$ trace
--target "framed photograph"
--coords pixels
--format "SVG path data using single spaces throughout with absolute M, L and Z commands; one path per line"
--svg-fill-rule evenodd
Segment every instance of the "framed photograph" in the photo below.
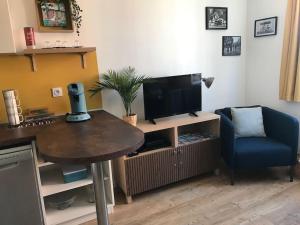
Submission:
M 223 30 L 228 29 L 228 8 L 220 7 L 206 7 L 206 29 L 209 30 Z
M 223 36 L 222 41 L 222 55 L 225 56 L 240 56 L 241 54 L 241 36 Z
M 71 4 L 70 0 L 62 0 L 58 1 L 54 0 L 36 0 L 36 4 L 38 23 L 38 27 L 40 32 L 72 32 L 74 31 L 71 11 Z
M 254 36 L 257 37 L 269 36 L 273 35 L 277 35 L 277 25 L 278 17 L 270 17 L 272 18 L 268 18 L 257 20 L 255 21 L 255 25 Z

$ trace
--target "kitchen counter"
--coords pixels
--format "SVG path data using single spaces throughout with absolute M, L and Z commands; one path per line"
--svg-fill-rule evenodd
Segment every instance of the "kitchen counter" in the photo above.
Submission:
M 0 130 L 0 149 L 6 148 L 7 147 L 16 146 L 29 143 L 34 140 L 36 140 L 36 137 L 38 133 L 43 127 L 38 127 L 18 128 L 9 128 L 5 125 L 1 125 Z
M 84 147 L 86 151 L 91 153 L 97 151 L 102 151 L 104 155 L 103 159 L 109 155 L 109 146 L 104 146 L 102 145 L 104 138 L 108 138 L 112 141 L 116 133 L 123 133 L 124 139 L 122 140 L 115 139 L 116 143 L 120 142 L 126 145 L 127 143 L 134 142 L 136 138 L 138 143 L 130 143 L 134 148 L 142 145 L 143 139 L 143 132 L 134 127 L 130 126 L 124 122 L 124 126 L 118 124 L 118 126 L 114 126 L 115 117 L 108 113 L 102 110 L 89 113 L 93 118 L 89 121 L 78 123 L 66 123 L 64 117 L 58 117 L 54 123 L 47 125 L 23 128 L 9 128 L 4 125 L 0 126 L 0 149 L 8 147 L 21 145 L 29 143 L 32 141 L 36 140 L 39 151 L 47 151 L 47 149 L 43 149 L 43 146 L 51 146 L 54 152 L 54 148 L 58 148 L 57 151 L 72 153 L 78 151 L 77 147 L 83 148 Z M 114 154 L 115 158 L 130 152 L 132 148 L 124 148 L 124 150 Z M 52 146 L 52 140 L 55 139 L 61 139 L 60 146 Z M 79 132 L 81 140 L 74 140 L 72 135 Z M 106 128 L 105 132 L 97 133 L 97 128 Z M 51 132 L 45 135 L 43 131 L 49 129 L 51 126 Z M 125 136 L 128 132 L 134 134 L 129 137 Z M 46 159 L 51 161 L 51 156 Z M 82 140 L 87 140 L 86 143 Z

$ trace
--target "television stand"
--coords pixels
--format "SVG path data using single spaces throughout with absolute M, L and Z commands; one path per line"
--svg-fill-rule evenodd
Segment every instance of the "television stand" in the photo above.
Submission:
M 203 174 L 218 170 L 218 163 L 220 159 L 220 140 L 219 136 L 220 128 L 220 116 L 212 113 L 204 112 L 198 112 L 198 117 L 191 117 L 186 114 L 157 119 L 157 125 L 153 125 L 147 121 L 140 121 L 136 126 L 147 135 L 153 135 L 168 140 L 170 146 L 158 146 L 150 151 L 145 152 L 141 152 L 137 155 L 132 157 L 122 157 L 114 160 L 114 172 L 116 183 L 122 190 L 125 194 L 127 203 L 132 202 L 132 196 L 183 180 Z
M 195 117 L 199 117 L 195 112 L 191 112 L 190 114 L 189 112 L 189 115 Z
M 148 121 L 154 125 L 156 125 L 156 123 L 154 119 L 151 119 Z

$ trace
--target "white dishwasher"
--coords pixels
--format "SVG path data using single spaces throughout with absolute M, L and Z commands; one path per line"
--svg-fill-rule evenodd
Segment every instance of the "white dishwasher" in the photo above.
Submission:
M 17 147 L 0 150 L 0 225 L 44 225 L 41 207 L 41 204 L 35 167 L 32 147 L 30 144 L 25 146 Z

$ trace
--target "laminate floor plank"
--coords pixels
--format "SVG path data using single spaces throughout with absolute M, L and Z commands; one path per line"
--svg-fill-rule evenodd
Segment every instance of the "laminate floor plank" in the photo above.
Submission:
M 235 186 L 229 185 L 229 179 L 227 173 L 222 171 L 220 176 L 208 175 L 194 178 L 149 192 L 134 196 L 132 204 L 126 205 L 125 200 L 122 194 L 116 194 L 117 203 L 113 213 L 110 217 L 111 225 L 300 225 L 300 168 L 297 168 L 295 182 L 289 183 L 288 170 L 283 168 L 276 168 L 262 171 L 240 172 L 237 176 Z M 92 221 L 82 225 L 96 225 L 96 221 Z

